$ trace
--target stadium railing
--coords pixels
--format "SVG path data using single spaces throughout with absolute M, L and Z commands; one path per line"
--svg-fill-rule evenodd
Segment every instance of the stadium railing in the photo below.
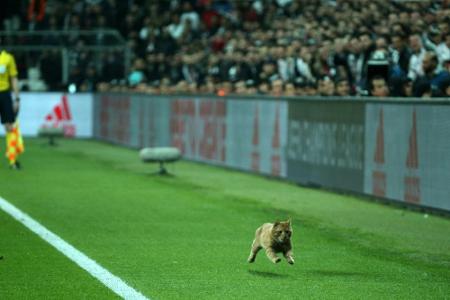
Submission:
M 117 30 L 101 29 L 103 30 L 70 30 L 56 31 L 52 30 L 38 31 L 0 31 L 0 39 L 2 48 L 13 53 L 16 57 L 16 60 L 25 65 L 25 68 L 38 66 L 44 53 L 49 51 L 58 53 L 61 76 L 59 80 L 59 85 L 67 85 L 69 82 L 69 76 L 74 67 L 80 63 L 76 57 L 81 52 L 86 53 L 89 58 L 89 63 L 95 66 L 97 72 L 100 72 L 102 67 L 102 61 L 101 57 L 106 53 L 113 52 L 119 53 L 124 66 L 123 71 L 124 79 L 130 68 L 131 54 L 130 50 L 125 40 Z M 81 68 L 86 68 L 86 65 L 82 65 Z M 23 78 L 26 74 L 19 75 Z

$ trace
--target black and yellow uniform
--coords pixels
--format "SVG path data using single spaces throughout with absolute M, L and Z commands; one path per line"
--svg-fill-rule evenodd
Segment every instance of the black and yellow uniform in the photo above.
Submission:
M 18 73 L 14 57 L 6 51 L 0 51 L 0 116 L 2 124 L 7 124 L 6 129 L 7 129 L 6 136 L 6 156 L 12 169 L 19 169 L 20 165 L 17 159 L 20 154 L 24 152 L 24 143 L 20 131 L 18 122 L 16 118 L 18 110 L 14 108 L 13 101 L 11 94 L 13 88 L 14 89 L 16 101 L 19 101 L 18 94 L 17 77 Z
M 16 64 L 13 56 L 5 51 L 1 51 L 0 54 L 0 116 L 2 124 L 15 122 L 15 115 L 13 107 L 13 100 L 11 96 L 11 78 L 16 77 L 18 74 Z

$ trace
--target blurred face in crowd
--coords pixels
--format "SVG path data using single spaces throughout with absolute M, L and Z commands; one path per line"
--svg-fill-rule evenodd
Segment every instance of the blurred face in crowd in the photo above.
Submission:
M 319 53 L 321 60 L 326 61 L 328 59 L 329 55 L 329 50 L 328 46 L 324 46 L 320 48 Z
M 392 27 L 392 32 L 398 34 L 403 34 L 404 32 L 404 31 L 401 25 L 399 24 L 394 24 Z
M 368 49 L 369 49 L 370 45 L 371 47 L 372 42 L 369 35 L 367 34 L 363 34 L 365 35 L 360 36 L 360 41 L 362 48 L 364 51 Z
M 318 91 L 320 95 L 325 96 L 330 96 L 334 95 L 335 90 L 335 86 L 333 81 L 329 78 L 327 77 L 318 81 Z
M 443 69 L 449 72 L 450 72 L 450 58 L 448 58 L 443 64 Z
M 445 35 L 448 35 L 450 32 L 450 25 L 446 22 L 441 22 L 438 26 L 438 27 L 440 31 L 441 32 Z
M 235 93 L 237 94 L 241 94 L 239 95 L 245 94 L 247 93 L 246 86 L 245 82 L 243 81 L 238 81 L 235 85 Z
M 300 56 L 305 62 L 309 62 L 312 58 L 312 54 L 311 53 L 307 47 L 302 47 L 300 50 Z
M 283 93 L 283 82 L 280 80 L 274 80 L 272 83 L 272 95 L 277 96 L 281 96 Z
M 378 50 L 382 50 L 387 51 L 387 43 L 385 38 L 384 37 L 380 37 L 376 39 L 376 49 Z
M 420 51 L 422 47 L 422 43 L 419 35 L 415 34 L 416 35 L 412 35 L 409 40 L 410 46 L 413 51 L 413 52 L 417 53 L 420 52 Z
M 401 36 L 393 36 L 392 39 L 392 47 L 397 50 L 399 50 L 403 49 L 403 40 Z
M 293 46 L 290 46 L 286 47 L 286 56 L 289 57 L 293 57 L 295 52 L 295 48 Z
M 258 88 L 258 91 L 263 94 L 267 94 L 269 91 L 269 85 L 266 83 L 261 83 Z
M 175 88 L 175 91 L 178 93 L 184 93 L 188 91 L 188 83 L 185 81 L 183 80 L 178 82 Z
M 277 58 L 281 58 L 283 57 L 285 52 L 285 48 L 283 47 L 276 47 L 274 51 L 274 56 Z
M 406 97 L 410 97 L 413 96 L 413 85 L 412 81 L 408 81 L 404 83 L 403 88 L 404 94 Z
M 434 32 L 429 35 L 429 37 L 433 43 L 437 45 L 441 43 L 442 39 L 441 34 L 438 32 Z
M 403 24 L 405 24 L 409 22 L 409 16 L 407 12 L 401 12 L 399 16 L 400 16 L 400 22 Z
M 285 95 L 288 96 L 295 96 L 296 94 L 296 90 L 294 84 L 290 83 L 287 83 L 285 87 Z
M 389 15 L 388 19 L 390 23 L 393 23 L 397 22 L 398 18 L 397 14 L 393 13 L 389 14 Z
M 438 61 L 436 56 L 437 55 L 431 52 L 427 52 L 424 57 L 422 63 L 422 67 L 424 71 L 426 74 L 433 73 L 434 70 L 436 69 Z
M 411 13 L 410 16 L 412 20 L 420 20 L 421 18 L 421 16 L 419 12 L 415 11 Z
M 415 19 L 416 21 L 412 24 L 411 29 L 412 32 L 421 32 L 425 31 L 426 27 L 425 22 L 423 20 L 419 19 Z
M 337 39 L 335 39 L 334 44 L 334 51 L 337 53 L 342 53 L 344 51 L 344 47 L 346 43 L 347 42 L 343 39 L 339 38 Z
M 188 12 L 192 11 L 192 6 L 190 2 L 184 2 L 183 5 L 183 11 Z
M 227 95 L 231 93 L 232 91 L 232 83 L 230 82 L 222 82 L 221 87 L 221 88 L 225 93 Z
M 195 83 L 190 83 L 188 86 L 188 92 L 193 94 L 197 93 L 197 84 Z
M 172 22 L 172 24 L 178 24 L 180 23 L 180 19 L 179 15 L 175 14 L 173 14 L 171 18 Z
M 445 43 L 449 49 L 450 47 L 450 34 L 447 34 L 445 38 Z
M 139 58 L 140 59 L 136 59 L 134 63 L 134 68 L 138 70 L 144 70 L 145 68 L 145 61 L 143 59 Z
M 336 88 L 336 94 L 339 96 L 348 96 L 350 93 L 350 88 L 348 83 L 347 80 L 341 80 L 337 83 Z
M 356 38 L 352 38 L 350 41 L 350 51 L 355 54 L 361 53 L 360 52 L 361 49 L 359 40 Z
M 371 92 L 372 96 L 379 97 L 387 97 L 389 94 L 389 92 L 385 79 L 381 78 L 375 78 L 373 79 L 372 80 L 372 90 Z
M 307 86 L 303 89 L 304 93 L 302 94 L 307 95 L 317 95 L 318 91 L 315 86 L 309 85 Z
M 272 63 L 267 63 L 265 64 L 264 64 L 263 68 L 263 72 L 267 74 L 271 74 L 275 72 L 275 65 Z
M 209 81 L 205 83 L 204 89 L 205 93 L 214 94 L 216 92 L 216 88 L 214 83 L 213 81 Z

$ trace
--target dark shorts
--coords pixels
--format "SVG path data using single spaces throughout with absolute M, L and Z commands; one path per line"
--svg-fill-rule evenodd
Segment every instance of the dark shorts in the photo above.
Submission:
M 15 116 L 13 108 L 13 103 L 12 99 L 11 94 L 8 90 L 7 92 L 0 92 L 0 114 L 1 122 L 2 124 L 9 123 L 14 123 L 15 121 Z

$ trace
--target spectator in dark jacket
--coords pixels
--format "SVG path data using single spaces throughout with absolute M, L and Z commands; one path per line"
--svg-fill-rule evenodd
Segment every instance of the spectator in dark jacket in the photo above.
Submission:
M 440 96 L 440 88 L 443 81 L 450 77 L 449 71 L 442 70 L 438 71 L 438 58 L 435 52 L 426 52 L 423 59 L 422 63 L 422 67 L 424 75 L 419 77 L 415 80 L 414 85 L 413 92 L 414 90 L 414 96 L 418 97 L 422 97 L 422 95 L 430 90 L 432 96 Z
M 390 58 L 392 65 L 392 71 L 394 76 L 403 76 L 407 75 L 411 53 L 410 49 L 407 47 L 406 42 L 404 35 L 400 33 L 395 33 L 391 38 L 390 56 Z

